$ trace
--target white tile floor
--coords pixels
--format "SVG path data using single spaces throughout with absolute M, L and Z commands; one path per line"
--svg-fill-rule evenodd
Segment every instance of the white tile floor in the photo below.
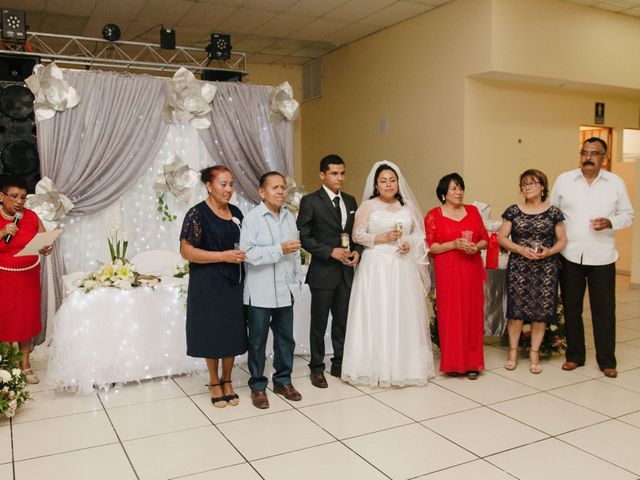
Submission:
M 50 399 L 41 384 L 33 387 L 33 399 L 12 421 L 0 420 L 0 480 L 63 479 L 166 479 L 170 478 L 243 480 L 266 479 L 401 479 L 458 480 L 559 478 L 570 479 L 639 479 L 640 457 L 636 452 L 640 443 L 640 290 L 629 289 L 627 277 L 618 276 L 618 342 L 619 378 L 607 380 L 597 368 L 592 347 L 587 365 L 572 372 L 561 371 L 562 357 L 545 361 L 542 375 L 530 375 L 525 358 L 513 373 L 503 369 L 505 352 L 494 339 L 487 339 L 485 354 L 488 371 L 476 381 L 440 376 L 424 388 L 385 389 L 355 388 L 328 376 L 329 388 L 322 390 L 309 385 L 305 359 L 296 357 L 293 382 L 303 395 L 302 402 L 289 402 L 269 392 L 270 410 L 258 410 L 251 406 L 246 371 L 241 367 L 234 370 L 234 381 L 241 398 L 240 406 L 217 409 L 210 404 L 204 376 L 183 377 L 126 386 L 122 389 L 83 397 L 63 393 Z M 46 365 L 39 364 L 38 373 L 44 377 Z M 588 325 L 588 345 L 592 345 L 591 329 Z

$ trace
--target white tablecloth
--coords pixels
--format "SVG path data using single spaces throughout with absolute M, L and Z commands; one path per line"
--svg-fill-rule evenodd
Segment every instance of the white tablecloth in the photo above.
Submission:
M 157 288 L 142 287 L 126 290 L 103 288 L 86 293 L 73 287 L 73 281 L 79 275 L 72 275 L 64 279 L 66 297 L 54 319 L 53 341 L 49 351 L 47 379 L 50 389 L 67 389 L 86 394 L 92 392 L 95 387 L 108 388 L 112 383 L 134 381 L 177 374 L 192 373 L 206 369 L 204 360 L 186 356 L 185 320 L 186 283 L 180 279 L 164 278 Z M 294 288 L 294 335 L 296 342 L 296 354 L 308 354 L 310 306 L 311 298 L 308 285 Z M 332 354 L 330 334 L 325 335 L 326 353 Z M 272 354 L 271 334 L 267 344 L 267 356 Z M 246 362 L 246 355 L 237 358 L 236 363 Z M 330 332 L 330 323 L 326 332 Z

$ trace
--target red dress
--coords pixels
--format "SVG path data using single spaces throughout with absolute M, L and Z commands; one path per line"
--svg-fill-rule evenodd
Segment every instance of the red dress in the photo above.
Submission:
M 456 249 L 432 256 L 435 270 L 436 302 L 441 355 L 440 371 L 463 373 L 467 371 L 480 371 L 484 370 L 483 347 L 484 325 L 484 300 L 483 283 L 486 279 L 486 274 L 480 253 L 470 255 Z M 473 231 L 472 241 L 476 243 L 482 240 L 488 241 L 488 236 L 479 212 L 474 206 L 464 205 L 467 215 L 458 221 L 443 216 L 440 206 L 430 210 L 425 218 L 425 227 L 428 244 L 449 242 L 461 237 L 461 232 L 466 230 Z
M 8 271 L 4 268 L 19 269 L 32 266 L 38 261 L 39 256 L 28 256 L 14 257 L 38 232 L 38 217 L 32 210 L 23 209 L 24 215 L 18 225 L 18 231 L 9 244 L 5 243 L 4 238 L 0 239 L 0 303 L 3 312 L 0 318 L 0 341 L 6 342 L 25 341 L 29 340 L 41 331 L 40 310 L 40 265 L 23 271 Z M 0 214 L 0 229 L 12 222 Z

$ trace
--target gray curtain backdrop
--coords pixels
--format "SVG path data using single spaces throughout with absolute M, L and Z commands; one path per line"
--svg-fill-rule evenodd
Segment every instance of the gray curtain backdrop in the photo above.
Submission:
M 69 215 L 81 216 L 93 213 L 115 201 L 136 182 L 157 154 L 167 133 L 168 125 L 161 119 L 164 102 L 163 81 L 149 76 L 95 71 L 78 71 L 64 70 L 65 80 L 78 91 L 81 101 L 75 108 L 57 114 L 51 119 L 37 123 L 37 139 L 42 177 L 48 176 L 56 183 L 58 190 L 70 198 L 74 206 Z M 56 309 L 60 305 L 62 298 L 62 276 L 67 273 L 59 247 L 59 242 L 55 242 L 52 257 L 52 273 L 55 285 Z M 46 287 L 43 291 L 44 308 L 43 323 L 46 318 Z M 36 342 L 44 341 L 45 327 Z
M 248 198 L 258 204 L 261 199 L 256 189 L 261 175 L 271 170 L 276 170 L 287 175 L 293 175 L 293 165 L 292 124 L 283 119 L 271 120 L 269 116 L 270 102 L 268 86 L 246 85 L 238 83 L 216 83 L 218 90 L 213 102 L 210 117 L 212 124 L 209 129 L 198 130 L 200 135 L 215 163 L 225 165 L 231 170 L 237 189 Z

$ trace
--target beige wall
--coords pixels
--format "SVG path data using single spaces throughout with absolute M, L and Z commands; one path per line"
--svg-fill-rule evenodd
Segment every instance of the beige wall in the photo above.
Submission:
M 317 163 L 324 154 L 336 152 L 346 158 L 349 177 L 346 190 L 359 195 L 372 162 L 386 158 L 399 164 L 418 194 L 423 211 L 437 204 L 433 191 L 439 177 L 457 169 L 467 179 L 467 200 L 479 199 L 492 203 L 496 219 L 505 207 L 518 200 L 517 175 L 533 164 L 546 172 L 552 183 L 558 173 L 577 166 L 578 125 L 593 123 L 594 101 L 606 102 L 606 124 L 619 131 L 626 127 L 637 127 L 640 98 L 640 56 L 634 54 L 632 45 L 640 45 L 640 19 L 555 0 L 456 0 L 423 15 L 376 34 L 323 57 L 323 97 L 303 104 L 304 129 L 302 133 L 303 181 L 308 191 L 318 187 Z M 640 250 L 640 236 L 630 229 L 618 235 L 622 257 L 618 265 L 621 270 L 633 269 L 637 283 L 640 279 L 640 261 L 630 253 Z M 619 167 L 631 190 L 638 190 L 638 167 L 633 180 L 629 167 Z M 380 118 L 388 118 L 389 133 L 379 133 Z
M 464 156 L 464 92 L 466 75 L 486 69 L 489 61 L 490 19 L 490 0 L 472 0 L 455 2 L 355 43 L 323 57 L 323 97 L 303 103 L 303 182 L 308 192 L 320 186 L 318 174 L 319 160 L 326 154 L 337 153 L 347 161 L 348 180 L 344 189 L 360 198 L 366 176 L 375 161 L 387 159 L 398 164 L 417 192 L 423 209 L 434 204 L 436 182 L 443 174 L 462 169 Z M 379 123 L 382 117 L 388 118 L 388 134 L 380 134 Z
M 625 164 L 621 162 L 621 142 L 617 142 L 624 128 L 637 126 L 640 98 L 627 97 L 529 85 L 469 79 L 467 87 L 467 133 L 465 141 L 469 154 L 465 158 L 465 175 L 467 179 L 467 198 L 481 200 L 493 206 L 493 219 L 498 219 L 506 207 L 521 200 L 517 185 L 519 174 L 530 167 L 540 169 L 548 176 L 551 186 L 559 173 L 578 167 L 579 125 L 584 124 L 593 124 L 594 101 L 604 101 L 606 106 L 606 125 L 614 128 L 614 137 L 612 171 L 625 179 L 629 193 L 633 197 L 635 164 Z M 631 268 L 631 228 L 617 232 L 618 249 L 621 256 L 617 266 L 618 270 L 629 272 Z
M 297 65 L 278 65 L 250 64 L 246 66 L 249 73 L 243 80 L 244 83 L 248 83 L 262 85 L 277 85 L 287 80 L 293 89 L 295 99 L 301 102 L 302 94 L 302 67 Z M 302 176 L 302 120 L 300 115 L 294 122 L 294 175 L 297 182 L 301 182 Z

